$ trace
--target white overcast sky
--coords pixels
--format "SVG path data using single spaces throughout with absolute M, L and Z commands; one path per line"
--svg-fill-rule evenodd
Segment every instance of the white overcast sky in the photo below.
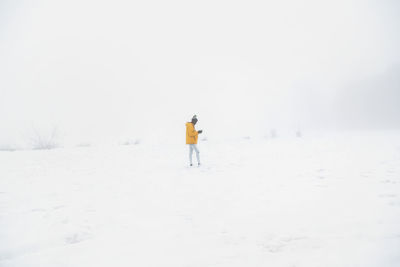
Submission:
M 34 127 L 39 131 L 57 126 L 66 139 L 85 141 L 102 136 L 124 138 L 156 135 L 177 136 L 194 113 L 199 116 L 199 126 L 212 135 L 218 136 L 234 132 L 242 134 L 262 132 L 272 128 L 289 127 L 331 126 L 347 116 L 340 114 L 340 102 L 347 98 L 347 112 L 351 111 L 352 101 L 348 96 L 357 98 L 355 105 L 364 105 L 360 98 L 374 98 L 380 91 L 378 82 L 400 73 L 400 3 L 394 0 L 364 1 L 353 0 L 220 1 L 111 1 L 73 0 L 65 1 L 43 0 L 2 1 L 0 3 L 0 115 L 2 140 L 24 136 Z M 384 83 L 394 95 L 386 97 L 393 106 L 400 105 L 399 80 Z M 397 117 L 399 109 L 393 108 L 381 114 L 391 119 L 388 125 Z M 366 116 L 364 108 L 354 108 L 360 116 Z M 363 94 L 363 87 L 371 85 L 367 93 Z M 356 93 L 347 94 L 350 89 Z

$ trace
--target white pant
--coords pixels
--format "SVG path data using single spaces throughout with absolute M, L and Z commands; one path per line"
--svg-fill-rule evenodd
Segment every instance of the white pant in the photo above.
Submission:
M 196 156 L 198 164 L 200 164 L 200 160 L 199 151 L 196 144 L 189 144 L 189 158 L 191 166 L 192 164 L 192 159 L 193 149 L 196 153 Z

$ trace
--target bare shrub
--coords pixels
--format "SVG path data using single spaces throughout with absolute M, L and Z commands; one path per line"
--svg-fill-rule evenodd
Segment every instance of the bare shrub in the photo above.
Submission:
M 121 145 L 126 145 L 124 146 L 133 145 L 137 145 L 141 143 L 141 140 L 138 138 L 134 139 L 136 140 L 128 140 L 122 143 Z
M 15 151 L 20 149 L 17 146 L 9 144 L 0 144 L 0 151 L 6 151 L 10 152 Z
M 86 143 L 85 142 L 77 144 L 77 147 L 91 147 L 91 144 L 90 143 Z
M 33 130 L 33 134 L 30 141 L 31 141 L 32 148 L 35 150 L 44 150 L 53 149 L 59 147 L 59 145 L 57 141 L 58 136 L 58 132 L 57 127 L 53 127 L 53 128 L 50 134 L 48 135 L 42 134 L 44 133 L 39 133 L 34 127 Z

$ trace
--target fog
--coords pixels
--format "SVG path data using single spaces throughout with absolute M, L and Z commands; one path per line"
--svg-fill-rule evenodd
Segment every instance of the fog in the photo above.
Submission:
M 285 131 L 320 129 L 327 130 L 358 129 L 395 129 L 400 127 L 400 18 L 400 4 L 396 0 L 366 1 L 347 0 L 327 1 L 308 0 L 304 1 L 104 1 L 79 0 L 61 1 L 40 0 L 34 1 L 3 1 L 0 6 L 0 142 L 24 142 L 34 131 L 47 132 L 56 127 L 63 143 L 76 143 L 104 140 L 118 142 L 131 138 L 181 141 L 184 131 L 184 123 L 197 113 L 200 128 L 210 137 L 257 135 L 261 136 L 273 129 Z

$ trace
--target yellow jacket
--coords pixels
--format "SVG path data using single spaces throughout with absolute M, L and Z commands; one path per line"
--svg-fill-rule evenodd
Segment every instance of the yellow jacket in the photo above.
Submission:
M 196 131 L 194 126 L 193 123 L 189 122 L 187 122 L 186 125 L 186 144 L 197 144 L 198 138 L 198 132 Z

